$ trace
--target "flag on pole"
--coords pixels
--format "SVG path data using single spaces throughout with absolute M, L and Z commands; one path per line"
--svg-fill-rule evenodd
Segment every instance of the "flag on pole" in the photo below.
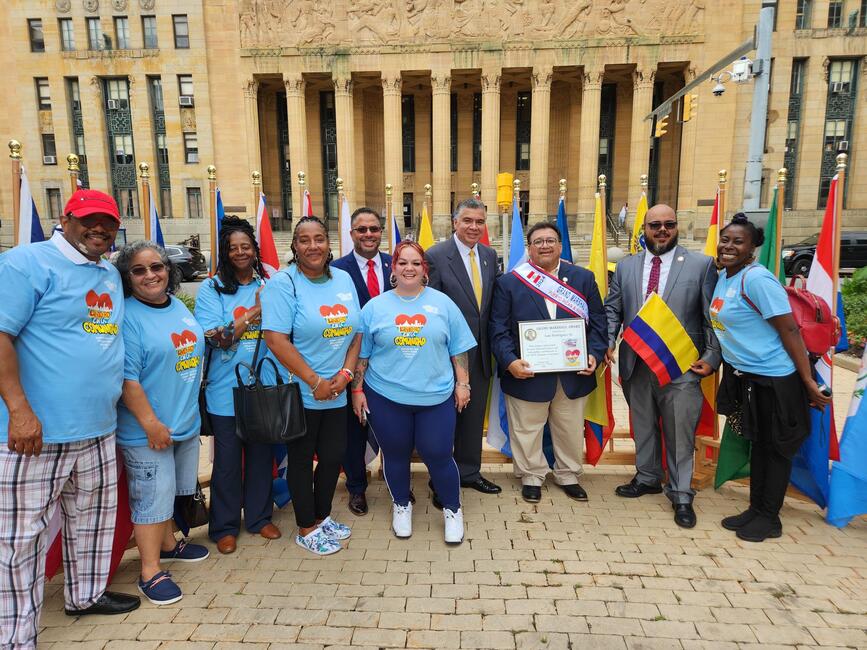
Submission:
M 479 241 L 486 246 L 491 246 L 490 241 L 488 229 L 485 223 L 482 234 Z
M 615 424 L 612 405 L 611 368 L 600 359 L 597 362 L 596 377 L 597 387 L 589 394 L 584 415 L 585 451 L 586 461 L 595 466 L 601 457 L 605 446 L 609 440 Z M 600 295 L 604 301 L 608 291 L 608 270 L 605 221 L 600 193 L 596 193 L 593 232 L 588 269 L 593 273 Z
M 259 249 L 260 259 L 263 265 L 267 279 L 276 273 L 280 266 L 279 258 L 274 240 L 269 217 L 267 211 L 265 194 L 260 192 L 260 196 L 257 209 L 256 222 L 256 238 Z
M 152 189 L 152 188 L 149 184 L 148 189 L 150 197 L 149 204 L 149 213 L 150 231 L 152 235 L 152 240 L 160 246 L 164 248 L 165 244 L 163 234 L 161 229 L 159 217 Z
M 346 255 L 353 250 L 353 244 L 351 236 L 351 215 L 348 200 L 345 192 L 342 196 L 341 208 L 339 220 L 340 240 L 340 256 Z
M 560 196 L 558 207 L 557 222 L 557 226 L 561 233 L 562 243 L 562 249 L 561 258 L 573 264 L 573 258 L 572 253 L 565 207 L 565 196 Z
M 428 212 L 427 202 L 425 201 L 423 204 L 421 221 L 419 228 L 419 232 L 417 240 L 419 244 L 425 251 L 434 245 L 435 241 L 433 236 L 430 218 Z
M 779 280 L 781 284 L 785 284 L 785 275 L 782 263 L 782 259 L 777 248 L 777 232 L 780 227 L 778 209 L 778 187 L 774 186 L 767 223 L 764 229 L 764 235 L 765 239 L 758 257 L 759 263 L 766 267 Z
M 302 218 L 305 217 L 313 216 L 312 201 L 311 196 L 309 191 L 305 189 L 304 192 L 304 196 L 302 214 Z
M 630 254 L 636 254 L 645 248 L 645 241 L 643 232 L 645 216 L 648 210 L 647 194 L 643 191 L 637 206 L 634 224 L 630 239 L 629 250 Z
M 20 166 L 20 201 L 18 231 L 18 241 L 14 244 L 24 244 L 44 241 L 45 239 L 38 213 L 31 191 L 30 187 L 23 164 Z
M 842 527 L 848 524 L 853 517 L 867 513 L 867 465 L 864 461 L 867 457 L 867 402 L 863 399 L 867 381 L 867 350 L 864 351 L 840 445 L 840 461 L 832 464 L 826 521 L 834 526 Z
M 391 250 L 388 252 L 392 253 L 396 247 L 401 241 L 400 230 L 398 226 L 397 220 L 394 214 L 392 214 L 390 227 L 392 231 L 391 244 Z
M 719 216 L 720 192 L 718 187 L 715 199 L 710 220 L 707 238 L 704 249 L 704 254 L 715 259 L 717 258 L 717 250 L 719 239 L 719 233 L 720 229 Z

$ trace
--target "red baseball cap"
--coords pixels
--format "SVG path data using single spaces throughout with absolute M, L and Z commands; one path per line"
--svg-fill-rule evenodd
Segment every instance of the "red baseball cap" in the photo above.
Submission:
M 111 196 L 97 190 L 87 189 L 79 189 L 72 194 L 64 209 L 64 214 L 78 218 L 82 218 L 94 214 L 100 214 L 108 216 L 112 218 L 119 223 L 121 222 L 118 208 L 115 199 Z

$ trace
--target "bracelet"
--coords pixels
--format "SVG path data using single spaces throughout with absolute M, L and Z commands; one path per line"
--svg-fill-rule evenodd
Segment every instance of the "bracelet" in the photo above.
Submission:
M 336 374 L 343 376 L 347 381 L 347 383 L 351 383 L 353 379 L 353 377 L 352 372 L 345 368 L 343 368 Z
M 364 392 L 363 389 L 355 389 L 351 390 L 351 394 L 362 393 Z
M 345 367 L 343 368 L 342 368 L 340 372 L 346 373 L 348 376 L 350 380 L 354 379 L 355 374 L 354 373 L 351 369 Z
M 317 381 L 315 385 L 311 387 L 311 392 L 315 393 L 315 392 L 321 383 L 322 381 L 322 377 L 318 375 L 317 376 Z
M 456 386 L 459 387 L 464 388 L 471 391 L 471 387 L 469 383 L 466 383 L 456 382 Z

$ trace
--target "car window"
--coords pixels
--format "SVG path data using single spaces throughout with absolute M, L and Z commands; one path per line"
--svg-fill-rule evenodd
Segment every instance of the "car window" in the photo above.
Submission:
M 167 254 L 171 256 L 175 255 L 179 255 L 183 252 L 178 248 L 174 247 L 166 247 L 165 251 L 166 249 Z
M 819 233 L 816 233 L 797 243 L 796 245 L 817 245 L 819 238 Z

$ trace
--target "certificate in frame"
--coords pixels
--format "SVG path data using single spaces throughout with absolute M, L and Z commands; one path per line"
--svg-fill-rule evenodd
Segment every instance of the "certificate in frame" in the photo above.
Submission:
M 584 370 L 588 367 L 587 360 L 586 323 L 582 318 L 571 319 L 524 321 L 518 323 L 521 358 L 530 364 L 530 368 L 534 373 L 575 372 Z

